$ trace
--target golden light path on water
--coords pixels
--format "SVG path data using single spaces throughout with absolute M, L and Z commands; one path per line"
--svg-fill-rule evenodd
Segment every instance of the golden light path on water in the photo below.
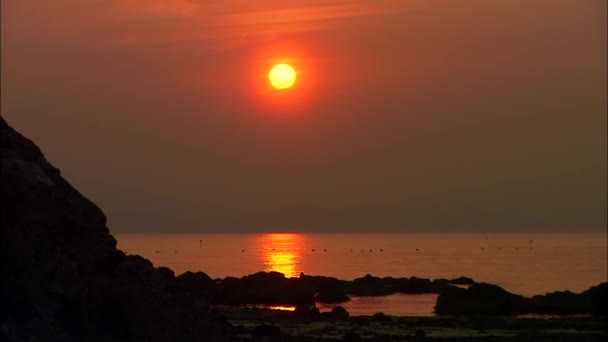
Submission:
M 306 237 L 300 234 L 284 233 L 271 233 L 258 236 L 258 242 L 263 248 L 261 255 L 262 261 L 265 267 L 265 272 L 274 271 L 282 273 L 287 277 L 298 277 L 300 273 L 300 262 L 302 257 L 301 252 L 304 246 Z M 285 310 L 294 311 L 296 306 L 269 306 L 269 308 L 277 310 Z
M 304 245 L 306 237 L 300 234 L 284 233 L 273 233 L 271 234 L 263 234 L 258 237 L 258 243 L 262 248 L 261 258 L 267 272 L 274 271 L 282 273 L 287 277 L 298 277 L 301 271 L 300 266 L 302 256 L 301 252 Z

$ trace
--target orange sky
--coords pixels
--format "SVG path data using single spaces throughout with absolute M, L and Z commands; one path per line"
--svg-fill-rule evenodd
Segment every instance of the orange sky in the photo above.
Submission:
M 606 227 L 606 4 L 605 0 L 498 1 L 474 0 L 292 1 L 112 0 L 2 1 L 2 114 L 9 123 L 36 141 L 69 181 L 106 211 L 112 231 L 298 230 L 557 230 L 602 229 Z M 287 61 L 295 67 L 299 77 L 293 88 L 280 93 L 270 87 L 265 75 L 274 63 Z

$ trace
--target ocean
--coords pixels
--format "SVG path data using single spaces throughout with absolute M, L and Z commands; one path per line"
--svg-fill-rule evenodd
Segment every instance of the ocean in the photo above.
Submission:
M 260 271 L 278 271 L 289 277 L 297 277 L 300 273 L 329 276 L 349 280 L 370 274 L 376 276 L 439 278 L 471 277 L 475 280 L 496 284 L 513 293 L 529 296 L 564 290 L 580 292 L 607 280 L 607 233 L 338 233 L 300 234 L 294 233 L 216 234 L 183 234 L 115 234 L 119 248 L 129 254 L 139 254 L 151 260 L 155 266 L 169 266 L 177 275 L 187 271 L 202 271 L 213 278 L 238 277 Z M 376 312 L 397 315 L 422 316 L 432 315 L 436 294 L 412 295 L 397 294 L 384 297 L 353 297 L 351 301 L 342 305 L 352 314 L 372 314 Z M 321 311 L 330 310 L 332 306 L 320 306 Z

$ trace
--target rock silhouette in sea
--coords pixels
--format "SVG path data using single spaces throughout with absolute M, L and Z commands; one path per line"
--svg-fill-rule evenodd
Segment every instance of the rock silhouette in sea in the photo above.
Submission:
M 329 315 L 332 320 L 343 321 L 347 321 L 350 316 L 349 312 L 341 306 L 336 306 L 331 310 L 330 315 Z
M 469 314 L 492 315 L 503 315 L 516 314 L 524 312 L 528 309 L 528 300 L 524 297 L 510 293 L 498 286 L 484 283 L 473 284 L 467 289 L 452 287 L 448 288 L 438 296 L 435 308 L 436 314 Z
M 606 315 L 607 311 L 605 303 L 608 298 L 608 283 L 604 282 L 578 294 L 568 291 L 553 292 L 528 298 L 510 293 L 498 286 L 484 283 L 479 283 L 471 285 L 466 289 L 454 287 L 445 288 L 438 297 L 434 312 L 440 315 L 455 315 L 459 314 L 474 315 L 507 315 L 533 313 L 538 314 L 583 314 Z
M 0 116 L 0 202 L 1 206 L 0 253 L 0 341 L 222 341 L 226 324 L 220 324 L 203 298 L 185 295 L 172 290 L 173 272 L 167 269 L 157 269 L 147 260 L 138 256 L 128 256 L 116 248 L 116 241 L 109 233 L 103 212 L 75 189 L 61 176 L 60 171 L 49 163 L 35 144 L 14 130 Z

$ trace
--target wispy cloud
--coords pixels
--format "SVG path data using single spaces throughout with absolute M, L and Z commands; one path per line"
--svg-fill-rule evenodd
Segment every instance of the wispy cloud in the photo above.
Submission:
M 314 21 L 317 22 L 324 21 L 328 21 L 340 18 L 370 15 L 381 13 L 391 9 L 381 5 L 374 5 L 370 2 L 359 2 L 353 1 L 348 3 L 336 4 L 310 5 L 295 7 L 288 7 L 262 8 L 244 11 L 243 10 L 230 13 L 219 16 L 220 21 L 230 26 L 262 26 L 266 25 L 273 26 Z
M 397 0 L 380 0 L 376 1 L 354 0 L 329 2 L 325 1 L 292 1 L 288 2 L 273 0 L 263 1 L 241 0 L 224 1 L 196 0 L 118 0 L 113 3 L 115 11 L 142 19 L 171 18 L 182 23 L 177 23 L 169 30 L 158 30 L 154 40 L 169 40 L 173 42 L 181 40 L 210 40 L 225 46 L 237 46 L 244 37 L 248 40 L 261 38 L 271 35 L 326 29 L 340 19 L 373 15 L 400 10 L 403 3 Z
M 81 47 L 92 46 L 114 46 L 172 44 L 183 42 L 203 42 L 207 48 L 220 49 L 237 47 L 276 35 L 323 30 L 335 25 L 344 19 L 375 15 L 403 9 L 403 0 L 339 0 L 335 1 L 305 0 L 286 1 L 278 0 L 91 0 L 84 3 L 79 0 L 31 0 L 31 2 L 12 2 L 3 6 L 9 18 L 18 17 L 25 19 L 18 22 L 9 20 L 10 28 L 27 41 L 48 44 L 77 45 Z
M 196 14 L 197 11 L 201 8 L 202 4 L 189 0 L 113 0 L 110 6 L 116 11 L 123 13 L 127 13 L 131 15 L 154 17 L 188 17 Z

